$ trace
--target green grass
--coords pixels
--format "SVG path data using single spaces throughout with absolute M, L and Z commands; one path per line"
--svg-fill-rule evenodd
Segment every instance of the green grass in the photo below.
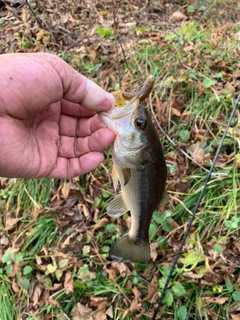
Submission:
M 1 291 L 0 298 L 0 319 L 3 320 L 10 320 L 15 319 L 16 315 L 16 311 L 14 307 L 16 303 L 16 299 L 11 289 L 11 284 L 9 280 L 4 276 L 0 274 L 0 293 Z
M 0 190 L 0 199 L 5 205 L 1 219 L 1 240 L 6 242 L 4 249 L 17 248 L 12 254 L 2 254 L 0 268 L 0 319 L 9 320 L 24 315 L 29 319 L 42 319 L 48 315 L 52 319 L 70 319 L 73 308 L 79 302 L 92 307 L 94 314 L 98 311 L 91 298 L 106 298 L 106 305 L 101 306 L 102 310 L 112 310 L 112 319 L 134 319 L 143 310 L 140 320 L 149 319 L 156 302 L 156 297 L 161 293 L 170 267 L 202 188 L 232 109 L 239 82 L 234 76 L 234 72 L 240 67 L 238 50 L 239 44 L 233 36 L 240 27 L 239 23 L 224 33 L 219 25 L 189 22 L 174 32 L 168 31 L 159 41 L 140 45 L 136 40 L 136 46 L 125 51 L 132 58 L 127 62 L 136 78 L 130 74 L 123 60 L 121 66 L 124 70 L 121 81 L 131 90 L 142 83 L 150 73 L 156 78 L 156 92 L 160 101 L 168 106 L 162 115 L 155 96 L 152 101 L 158 120 L 169 137 L 175 142 L 173 146 L 162 133 L 160 137 L 164 147 L 169 170 L 168 189 L 171 200 L 160 212 L 154 212 L 150 230 L 150 238 L 155 247 L 157 259 L 148 266 L 118 266 L 107 261 L 106 257 L 111 244 L 127 230 L 127 214 L 122 219 L 105 221 L 107 206 L 114 194 L 110 176 L 111 162 L 109 151 L 105 153 L 106 161 L 93 172 L 73 182 L 69 192 L 70 196 L 79 196 L 79 201 L 72 206 L 66 207 L 61 182 L 47 179 L 36 180 L 12 179 Z M 240 127 L 236 116 L 231 126 L 187 241 L 164 300 L 164 305 L 159 314 L 159 318 L 181 320 L 204 319 L 230 319 L 240 304 L 238 276 L 239 266 L 236 259 L 240 255 L 235 244 L 239 242 L 240 212 L 239 134 Z M 98 56 L 95 64 L 88 55 L 83 58 L 63 51 L 61 56 L 76 68 L 99 81 L 98 71 L 109 63 L 109 54 Z M 54 303 L 42 304 L 37 311 L 33 311 L 30 292 L 33 281 L 50 292 L 49 297 Z M 205 157 L 198 167 L 181 153 L 180 149 L 186 152 L 198 143 Z M 68 270 L 72 275 L 73 291 L 67 294 L 64 289 L 64 278 Z M 12 228 L 6 229 L 6 221 L 11 218 L 15 220 Z M 150 290 L 155 290 L 155 297 L 144 301 Z M 19 287 L 19 294 L 15 295 L 12 287 L 13 283 Z M 30 299 L 30 310 L 24 310 L 26 299 Z M 92 229 L 100 221 L 104 222 L 97 230 Z M 173 112 L 182 102 L 178 115 Z M 227 299 L 223 304 L 217 301 L 221 298 Z M 187 185 L 187 189 L 181 190 L 181 185 Z M 156 283 L 149 286 L 156 276 Z M 113 90 L 111 79 L 108 86 Z M 149 31 L 147 26 L 143 33 Z M 17 305 L 15 310 L 11 305 Z M 134 300 L 136 305 L 131 305 Z

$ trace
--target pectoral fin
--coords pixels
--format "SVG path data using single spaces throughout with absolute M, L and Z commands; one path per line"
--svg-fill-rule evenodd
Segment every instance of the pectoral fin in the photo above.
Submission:
M 128 211 L 128 210 L 122 197 L 122 196 L 121 192 L 119 195 L 115 196 L 113 200 L 109 203 L 109 205 L 107 209 L 107 213 L 110 217 L 114 218 L 118 218 L 119 217 Z
M 128 168 L 122 168 L 122 171 L 124 179 L 124 185 L 126 185 L 129 181 L 131 177 L 131 170 Z

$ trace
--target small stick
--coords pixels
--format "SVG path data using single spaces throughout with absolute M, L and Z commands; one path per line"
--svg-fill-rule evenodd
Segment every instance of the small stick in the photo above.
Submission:
M 26 3 L 28 7 L 31 12 L 31 13 L 37 22 L 40 28 L 43 29 L 42 22 L 41 21 L 37 16 L 33 10 L 29 2 L 27 1 L 29 0 L 25 0 L 25 4 Z
M 112 8 L 113 12 L 114 28 L 114 41 L 116 56 L 117 61 L 117 65 L 118 79 L 119 85 L 121 88 L 121 75 L 120 70 L 119 57 L 117 43 L 117 27 L 116 14 L 115 9 L 116 5 L 115 0 L 113 0 Z

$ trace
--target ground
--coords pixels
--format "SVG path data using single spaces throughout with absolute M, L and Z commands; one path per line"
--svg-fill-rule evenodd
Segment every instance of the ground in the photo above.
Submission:
M 167 191 L 170 197 L 169 203 L 160 206 L 154 214 L 150 229 L 151 247 L 151 263 L 147 266 L 109 262 L 106 256 L 112 243 L 129 229 L 131 218 L 127 215 L 115 220 L 106 216 L 106 208 L 115 193 L 111 176 L 111 150 L 105 152 L 106 161 L 93 172 L 75 179 L 64 181 L 44 179 L 32 180 L 0 178 L 0 313 L 3 320 L 22 319 L 151 319 L 160 293 L 162 289 L 213 160 L 240 88 L 240 2 L 236 0 L 180 1 L 103 1 L 40 1 L 6 0 L 0 2 L 0 53 L 45 51 L 57 54 L 80 72 L 91 78 L 108 91 L 122 90 L 130 92 L 143 83 L 150 73 L 155 77 L 155 89 L 148 103 L 162 142 L 168 169 Z M 175 270 L 158 315 L 156 319 L 240 319 L 240 240 L 239 236 L 240 216 L 240 117 L 239 108 L 235 114 L 219 154 L 213 174 Z

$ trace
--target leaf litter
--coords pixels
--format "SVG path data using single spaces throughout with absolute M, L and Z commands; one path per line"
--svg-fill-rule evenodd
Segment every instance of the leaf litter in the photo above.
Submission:
M 102 87 L 111 91 L 119 87 L 124 91 L 130 91 L 145 80 L 145 60 L 136 67 L 130 60 L 145 45 L 159 48 L 151 55 L 152 62 L 161 61 L 163 52 L 167 52 L 161 74 L 155 73 L 161 90 L 157 86 L 152 102 L 158 121 L 175 141 L 178 148 L 184 150 L 199 164 L 207 167 L 213 156 L 216 147 L 210 143 L 216 141 L 224 126 L 226 115 L 221 109 L 211 119 L 205 115 L 196 118 L 195 109 L 188 106 L 195 102 L 187 99 L 190 90 L 197 90 L 199 99 L 204 99 L 206 90 L 210 90 L 220 104 L 222 94 L 239 92 L 240 86 L 239 66 L 235 69 L 230 66 L 232 62 L 216 58 L 209 53 L 204 56 L 200 36 L 206 23 L 216 15 L 216 7 L 211 11 L 206 7 L 207 16 L 197 9 L 192 13 L 187 11 L 187 5 L 179 5 L 179 1 L 151 1 L 147 7 L 144 1 L 121 1 L 116 11 L 117 25 L 113 17 L 112 1 L 64 1 L 34 1 L 30 3 L 31 9 L 36 9 L 34 14 L 24 1 L 0 1 L 1 12 L 0 53 L 50 51 L 60 56 L 81 72 L 97 81 Z M 51 199 L 46 207 L 40 204 L 37 210 L 35 205 L 27 212 L 22 210 L 15 193 L 10 199 L 8 188 L 10 180 L 0 177 L 1 195 L 0 203 L 1 217 L 0 245 L 1 273 L 8 282 L 19 306 L 17 311 L 24 320 L 29 315 L 37 319 L 66 319 L 65 312 L 72 319 L 114 319 L 116 307 L 122 319 L 150 319 L 160 290 L 158 281 L 162 276 L 158 268 L 170 267 L 186 227 L 174 217 L 169 223 L 175 229 L 170 232 L 158 228 L 157 235 L 162 239 L 155 239 L 151 246 L 152 264 L 145 268 L 108 261 L 106 256 L 110 246 L 116 239 L 116 233 L 120 234 L 128 229 L 129 218 L 117 219 L 117 223 L 105 216 L 107 203 L 114 192 L 107 164 L 88 175 L 69 181 L 54 181 L 49 188 Z M 240 223 L 227 218 L 230 228 L 219 228 L 218 232 L 225 241 L 221 243 L 221 252 L 211 249 L 215 246 L 214 237 L 203 242 L 201 249 L 194 235 L 197 227 L 193 225 L 189 239 L 184 247 L 178 280 L 183 283 L 196 283 L 201 289 L 212 292 L 199 297 L 203 317 L 205 310 L 209 319 L 216 319 L 216 310 L 207 307 L 213 304 L 226 307 L 232 297 L 236 297 L 229 312 L 231 319 L 238 319 L 239 305 L 238 289 L 240 284 L 239 272 L 240 256 L 239 233 L 227 234 L 235 222 Z M 186 178 L 196 171 L 197 166 L 182 155 L 165 146 L 167 162 L 169 166 L 168 190 L 175 195 L 170 205 L 164 205 L 158 210 L 163 214 L 177 205 L 191 189 L 191 183 Z M 234 21 L 238 21 L 237 0 L 221 6 L 208 45 L 213 48 L 222 47 L 222 37 L 226 43 L 239 40 Z M 231 148 L 233 138 L 239 143 L 239 126 L 233 126 L 224 150 L 216 164 L 222 168 L 234 164 L 238 157 Z M 34 238 L 39 221 L 51 224 L 51 233 L 44 238 L 39 250 L 34 245 L 38 240 Z M 193 122 L 189 135 L 176 134 L 176 127 L 179 122 L 184 127 Z M 179 56 L 179 61 L 173 60 L 172 56 L 179 53 L 179 43 L 186 56 Z M 120 39 L 116 50 L 114 42 L 114 27 Z M 228 54 L 237 57 L 237 47 L 231 46 Z M 23 251 L 23 246 L 30 237 L 32 241 L 28 248 L 32 251 Z M 198 79 L 191 78 L 190 70 L 195 70 Z M 132 76 L 129 66 L 123 68 L 124 64 L 130 64 L 136 77 Z M 192 36 L 193 29 L 186 30 L 191 23 L 197 32 Z M 167 243 L 162 247 L 163 239 L 170 234 Z M 224 296 L 222 292 L 227 285 L 228 291 Z M 220 16 L 227 24 L 219 23 Z M 186 28 L 182 35 L 178 28 Z M 177 302 L 185 304 L 184 298 Z M 109 192 L 103 198 L 104 190 Z M 115 227 L 108 228 L 109 222 Z M 175 69 L 174 74 L 167 71 Z M 227 283 L 234 283 L 233 288 Z M 193 24 L 201 19 L 198 25 Z

